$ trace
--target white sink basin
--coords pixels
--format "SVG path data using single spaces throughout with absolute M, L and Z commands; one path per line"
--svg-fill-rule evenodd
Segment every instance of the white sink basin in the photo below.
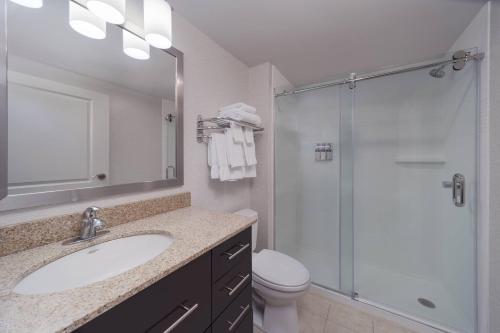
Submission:
M 70 254 L 48 264 L 28 275 L 17 284 L 13 291 L 19 294 L 41 294 L 61 291 L 80 287 L 110 278 L 140 265 L 155 257 L 167 249 L 174 242 L 171 237 L 161 234 L 144 234 L 111 240 Z

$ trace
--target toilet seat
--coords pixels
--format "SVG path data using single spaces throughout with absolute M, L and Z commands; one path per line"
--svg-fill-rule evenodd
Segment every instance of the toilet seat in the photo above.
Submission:
M 273 250 L 263 249 L 263 250 L 253 255 L 252 273 L 253 273 L 253 282 L 277 291 L 295 293 L 305 290 L 310 285 L 310 275 L 307 269 L 298 261 L 282 253 Z

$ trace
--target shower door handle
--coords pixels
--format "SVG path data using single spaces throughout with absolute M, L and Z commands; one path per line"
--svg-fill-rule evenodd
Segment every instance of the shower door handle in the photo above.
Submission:
M 442 183 L 444 188 L 452 188 L 452 195 L 454 204 L 458 207 L 462 207 L 465 206 L 465 177 L 461 174 L 458 173 L 453 176 L 451 183 L 450 181 L 445 181 Z
M 463 207 L 465 204 L 465 177 L 461 174 L 456 173 L 453 177 L 452 183 L 453 183 L 452 193 L 453 195 L 453 199 L 455 206 L 459 207 Z

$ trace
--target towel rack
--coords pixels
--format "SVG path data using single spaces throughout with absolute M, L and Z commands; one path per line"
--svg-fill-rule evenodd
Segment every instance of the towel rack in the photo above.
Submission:
M 197 126 L 196 130 L 197 138 L 197 142 L 200 143 L 207 142 L 211 135 L 207 135 L 212 131 L 223 130 L 230 127 L 231 122 L 240 126 L 252 128 L 256 132 L 260 132 L 264 131 L 264 128 L 243 121 L 239 121 L 223 117 L 204 118 L 200 115 L 198 115 L 197 120 Z M 204 124 L 209 122 L 209 125 Z

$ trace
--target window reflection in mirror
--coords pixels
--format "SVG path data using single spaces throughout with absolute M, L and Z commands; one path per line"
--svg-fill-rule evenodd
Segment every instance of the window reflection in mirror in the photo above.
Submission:
M 176 124 L 175 99 L 176 59 L 165 51 L 151 47 L 149 60 L 137 60 L 129 57 L 123 51 L 121 28 L 107 23 L 107 37 L 101 40 L 91 39 L 79 34 L 71 28 L 68 22 L 69 1 L 45 1 L 43 7 L 35 10 L 7 2 L 8 36 L 8 172 L 9 194 L 30 193 L 134 183 L 175 178 L 176 174 L 175 146 Z

